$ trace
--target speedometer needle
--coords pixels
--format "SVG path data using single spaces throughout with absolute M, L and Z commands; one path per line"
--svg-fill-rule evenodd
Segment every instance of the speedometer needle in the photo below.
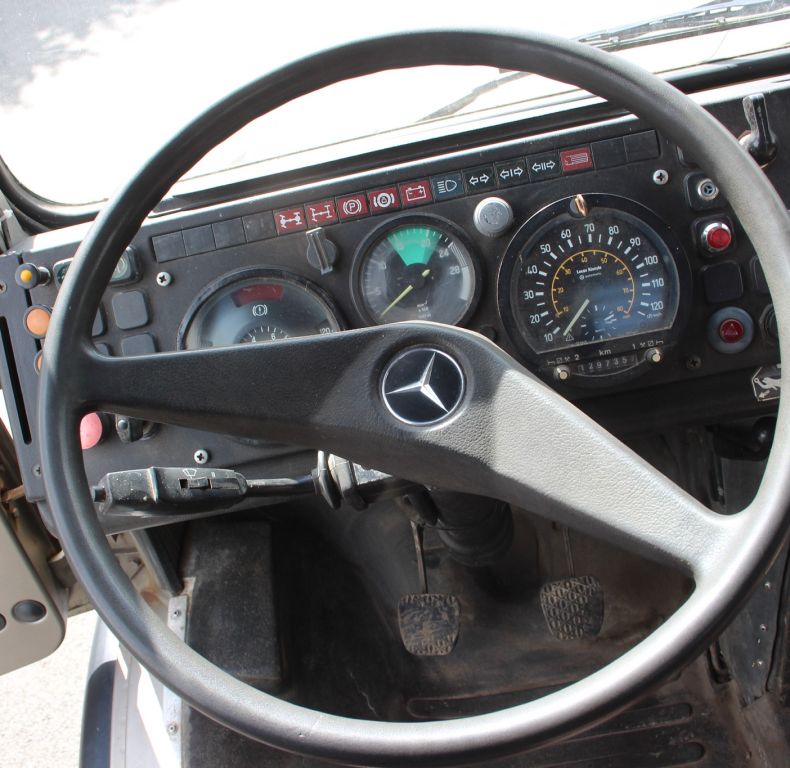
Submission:
M 564 331 L 562 336 L 567 336 L 584 311 L 590 303 L 590 299 L 588 297 L 583 303 L 574 316 Z
M 411 284 L 398 295 L 380 314 L 380 318 L 382 318 L 415 288 L 414 284 Z M 430 274 L 431 270 L 426 268 L 421 274 L 421 277 L 426 278 Z

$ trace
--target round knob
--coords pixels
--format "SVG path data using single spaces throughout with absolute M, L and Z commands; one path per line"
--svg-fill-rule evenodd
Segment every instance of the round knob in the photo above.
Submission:
M 701 236 L 703 247 L 714 254 L 725 250 L 732 244 L 732 233 L 730 228 L 726 223 L 717 221 L 707 224 L 702 231 Z
M 504 200 L 497 197 L 490 197 L 482 200 L 475 209 L 473 217 L 474 225 L 481 234 L 488 237 L 497 237 L 504 233 L 511 225 L 514 217 L 512 207 Z

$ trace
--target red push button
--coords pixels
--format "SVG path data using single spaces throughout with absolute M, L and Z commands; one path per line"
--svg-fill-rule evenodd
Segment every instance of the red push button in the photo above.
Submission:
M 104 436 L 104 424 L 100 416 L 97 412 L 91 412 L 82 418 L 79 429 L 81 447 L 83 451 L 91 449 L 100 443 Z
M 737 343 L 742 340 L 745 334 L 745 329 L 742 322 L 734 318 L 728 318 L 721 323 L 718 330 L 721 340 L 729 344 Z
M 702 239 L 703 245 L 708 251 L 715 252 L 720 252 L 725 250 L 732 244 L 732 233 L 728 225 L 723 222 L 713 222 L 705 226 L 702 232 Z

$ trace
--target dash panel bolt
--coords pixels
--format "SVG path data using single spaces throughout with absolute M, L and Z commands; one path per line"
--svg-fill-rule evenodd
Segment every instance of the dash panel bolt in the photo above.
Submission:
M 205 449 L 200 449 L 196 450 L 193 456 L 195 463 L 200 465 L 205 464 L 208 462 L 210 456 L 209 452 Z
M 169 272 L 163 271 L 157 274 L 156 279 L 156 283 L 161 287 L 166 287 L 170 285 L 172 281 L 172 276 Z

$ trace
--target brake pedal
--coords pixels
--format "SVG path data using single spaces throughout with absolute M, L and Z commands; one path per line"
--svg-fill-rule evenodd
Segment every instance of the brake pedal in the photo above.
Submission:
M 417 557 L 419 576 L 422 593 L 405 595 L 400 599 L 398 607 L 400 635 L 404 646 L 409 653 L 418 656 L 442 656 L 450 654 L 455 647 L 460 627 L 460 604 L 455 596 L 427 592 L 427 577 L 424 564 L 422 536 L 422 528 L 412 521 L 412 529 Z
M 450 654 L 455 647 L 460 627 L 460 604 L 454 595 L 424 593 L 405 595 L 399 600 L 399 624 L 402 641 L 407 651 L 415 656 L 442 656 Z
M 604 596 L 603 589 L 598 579 L 591 575 L 587 575 L 545 583 L 540 590 L 540 602 L 544 617 L 551 633 L 559 640 L 593 639 L 600 633 L 604 616 Z

